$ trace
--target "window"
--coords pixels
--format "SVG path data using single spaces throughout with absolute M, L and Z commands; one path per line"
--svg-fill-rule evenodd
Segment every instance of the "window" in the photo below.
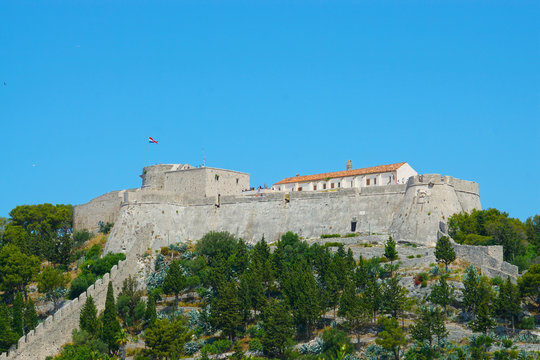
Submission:
M 331 188 L 333 189 L 335 184 L 333 183 L 331 183 Z
M 340 182 L 338 182 L 338 188 L 340 188 Z
M 353 182 L 351 180 L 350 185 L 351 189 L 353 186 Z
M 236 179 L 236 183 L 238 186 L 239 182 L 239 180 L 237 177 Z
M 374 185 L 378 184 L 377 183 L 377 179 L 375 177 L 374 181 Z
M 326 183 L 324 184 L 323 185 L 323 189 L 326 189 L 327 187 Z
M 298 191 L 302 191 L 302 187 L 300 185 L 298 188 Z
M 366 186 L 369 186 L 370 184 L 370 179 L 367 179 L 366 182 Z
M 313 190 L 317 190 L 317 185 L 313 185 Z

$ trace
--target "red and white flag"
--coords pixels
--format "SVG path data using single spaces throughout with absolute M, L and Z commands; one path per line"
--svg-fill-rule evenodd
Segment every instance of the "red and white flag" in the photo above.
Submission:
M 158 142 L 159 141 L 155 140 L 151 137 L 147 138 L 149 139 L 149 143 L 153 143 L 157 144 Z

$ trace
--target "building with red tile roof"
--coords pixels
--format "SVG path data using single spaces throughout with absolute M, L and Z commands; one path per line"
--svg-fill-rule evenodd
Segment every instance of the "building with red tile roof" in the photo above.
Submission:
M 352 169 L 352 164 L 350 160 L 347 163 L 347 169 L 342 171 L 330 172 L 311 175 L 288 177 L 274 184 L 272 188 L 277 191 L 329 191 L 341 188 L 357 188 L 371 186 L 377 186 L 395 184 L 402 184 L 406 183 L 409 177 L 417 175 L 417 173 L 407 162 L 403 162 L 357 169 Z

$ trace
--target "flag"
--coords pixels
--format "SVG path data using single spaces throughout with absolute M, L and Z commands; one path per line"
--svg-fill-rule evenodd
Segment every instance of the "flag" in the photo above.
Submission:
M 149 137 L 149 143 L 153 143 L 157 144 L 159 142 L 155 140 L 151 137 Z

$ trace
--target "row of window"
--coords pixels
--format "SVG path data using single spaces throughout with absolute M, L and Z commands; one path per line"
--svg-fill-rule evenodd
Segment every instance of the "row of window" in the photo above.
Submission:
M 371 185 L 371 180 L 373 180 L 373 181 L 373 185 L 377 185 L 377 178 L 369 179 L 370 178 L 366 179 L 366 186 L 370 186 Z M 332 189 L 336 188 L 336 184 L 337 184 L 337 188 L 341 188 L 341 184 L 342 183 L 339 182 L 335 183 L 330 183 L 330 189 Z M 323 182 L 322 186 L 322 190 L 326 190 L 327 188 L 327 184 Z M 313 191 L 315 191 L 318 189 L 317 185 L 313 185 Z M 300 186 L 299 186 L 297 191 L 302 191 L 304 187 Z M 353 181 L 350 182 L 350 186 L 352 189 L 353 185 Z M 278 187 L 278 191 L 281 191 L 281 187 Z M 392 178 L 389 178 L 389 183 L 391 182 Z

